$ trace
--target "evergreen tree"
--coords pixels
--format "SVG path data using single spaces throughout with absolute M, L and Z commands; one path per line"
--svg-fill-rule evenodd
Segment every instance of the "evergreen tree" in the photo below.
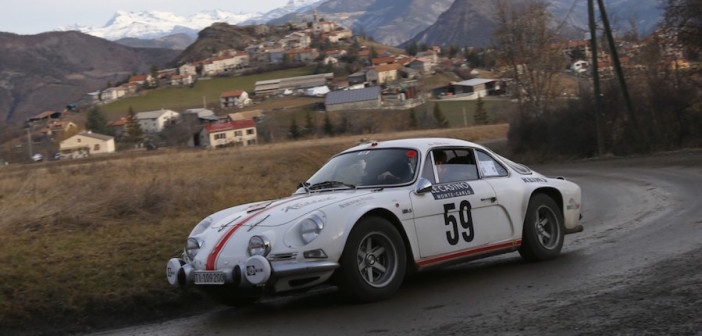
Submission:
M 450 125 L 448 121 L 445 117 L 438 103 L 435 103 L 433 113 L 436 124 L 437 127 L 442 128 L 446 128 Z
M 111 129 L 108 125 L 107 120 L 102 110 L 98 107 L 94 107 L 89 110 L 87 117 L 86 124 L 86 128 L 89 130 L 99 134 L 111 135 Z
M 337 128 L 337 134 L 344 134 L 348 132 L 349 126 L 349 122 L 346 116 L 342 116 L 341 122 L 340 123 Z
M 305 125 L 305 130 L 306 134 L 311 135 L 315 134 L 316 132 L 316 128 L 314 124 L 314 121 L 310 112 L 311 111 L 307 111 L 305 115 L 306 122 Z
M 143 131 L 139 123 L 135 116 L 136 114 L 133 108 L 130 105 L 128 112 L 126 127 L 126 142 L 131 143 L 138 143 L 142 141 Z
M 150 87 L 158 87 L 159 79 L 159 70 L 157 66 L 153 64 L 150 70 L 150 74 L 152 78 L 152 83 L 145 84 L 149 86 Z
M 330 119 L 328 111 L 326 114 L 325 112 L 324 123 L 324 130 L 325 134 L 330 135 L 328 136 L 333 136 L 334 134 L 333 126 Z
M 484 102 L 481 96 L 477 98 L 476 103 L 474 117 L 474 121 L 476 125 L 484 125 L 488 124 L 489 120 L 487 112 L 484 106 Z
M 295 140 L 299 139 L 301 137 L 301 133 L 299 128 L 295 119 L 293 119 L 290 126 L 289 131 L 289 137 Z
M 411 129 L 417 129 L 418 127 L 418 122 L 416 112 L 414 109 L 409 110 L 408 127 Z

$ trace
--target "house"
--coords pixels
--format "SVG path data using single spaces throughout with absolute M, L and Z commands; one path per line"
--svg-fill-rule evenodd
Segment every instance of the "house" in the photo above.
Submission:
M 325 99 L 325 103 L 326 111 L 354 110 L 359 109 L 370 109 L 379 108 L 381 105 L 381 101 L 380 88 L 376 86 L 367 88 L 352 90 L 334 91 L 328 93 Z
M 116 139 L 119 140 L 127 133 L 127 125 L 129 121 L 129 116 L 124 116 L 119 119 L 108 123 L 109 127 L 111 127 Z
M 409 63 L 408 67 L 413 69 L 417 71 L 421 74 L 426 74 L 431 73 L 433 67 L 433 63 L 431 58 L 429 57 L 419 57 L 421 58 L 417 58 Z
M 247 146 L 257 144 L 257 132 L 254 120 L 239 120 L 229 122 L 208 124 L 204 125 L 199 134 L 199 145 L 203 147 L 209 147 L 214 148 L 228 146 Z
M 76 124 L 72 122 L 68 121 L 53 121 L 48 125 L 41 132 L 50 136 L 54 134 L 63 133 L 77 130 L 78 128 Z
M 59 149 L 61 155 L 75 158 L 90 155 L 112 153 L 116 151 L 114 137 L 95 133 L 86 130 L 85 132 L 81 132 L 65 140 L 60 142 Z
M 381 65 L 375 67 L 375 69 L 378 73 L 378 84 L 383 84 L 396 81 L 398 80 L 398 71 L 402 66 L 398 64 L 394 63 L 393 64 Z
M 242 108 L 247 105 L 250 105 L 252 101 L 249 97 L 247 92 L 243 90 L 232 90 L 234 91 L 229 91 L 221 93 L 220 98 L 221 108 L 235 107 Z
M 180 113 L 167 109 L 155 110 L 157 111 L 140 112 L 135 115 L 135 117 L 144 133 L 158 133 L 162 131 L 167 125 L 176 123 L 180 117 Z
M 195 76 L 190 74 L 185 74 L 187 75 L 174 75 L 170 77 L 170 82 L 172 86 L 188 85 L 192 85 L 195 81 Z
M 371 61 L 372 65 L 374 66 L 391 64 L 395 62 L 395 57 L 391 56 L 389 57 L 381 57 L 373 58 Z
M 134 75 L 129 78 L 128 83 L 133 84 L 131 83 L 137 84 L 141 86 L 146 85 L 150 85 L 154 84 L 155 80 L 150 74 L 146 74 L 148 75 Z
M 325 73 L 319 74 L 284 78 L 259 81 L 255 82 L 255 95 L 273 95 L 285 92 L 287 90 L 296 90 L 305 89 L 318 86 L 327 85 L 334 77 L 334 73 Z
M 314 61 L 318 56 L 319 58 L 319 53 L 317 49 L 311 48 L 313 49 L 298 49 L 288 50 L 286 53 L 290 61 L 295 62 L 304 63 L 308 63 Z
M 43 112 L 31 117 L 27 120 L 28 122 L 47 121 L 50 119 L 58 119 L 60 118 L 62 114 L 61 112 L 53 111 L 45 111 Z
M 182 116 L 183 121 L 188 123 L 195 124 L 201 124 L 212 123 L 220 121 L 220 117 L 216 116 L 213 111 L 205 108 L 190 108 L 183 111 Z
M 197 74 L 197 64 L 195 63 L 186 63 L 179 67 L 178 72 L 181 76 L 187 75 L 191 75 L 196 76 Z
M 355 73 L 348 75 L 348 85 L 350 86 L 358 84 L 362 84 L 366 82 L 366 72 L 362 71 L 360 71 Z
M 107 103 L 107 102 L 111 102 L 123 97 L 127 94 L 128 90 L 126 88 L 122 87 L 110 87 L 100 92 L 100 100 Z
M 489 79 L 475 78 L 459 82 L 452 82 L 449 86 L 440 88 L 434 90 L 434 95 L 442 99 L 474 100 L 478 98 L 496 94 L 501 89 L 496 79 Z

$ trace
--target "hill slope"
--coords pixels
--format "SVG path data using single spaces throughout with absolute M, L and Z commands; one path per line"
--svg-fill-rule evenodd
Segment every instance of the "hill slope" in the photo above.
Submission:
M 435 22 L 438 16 L 449 8 L 454 0 L 339 0 L 335 1 L 328 1 L 319 5 L 316 9 L 319 17 L 339 24 L 353 30 L 357 34 L 362 32 L 380 42 L 389 45 L 399 45 Z M 309 21 L 312 17 L 311 13 L 307 12 L 284 16 L 271 22 L 273 24 L 282 24 L 288 21 Z
M 30 116 L 37 114 L 46 110 L 61 110 L 65 105 L 78 99 L 88 92 L 104 88 L 108 81 L 115 82 L 123 80 L 130 74 L 147 72 L 153 64 L 163 68 L 178 55 L 178 51 L 162 49 L 135 49 L 78 32 L 53 32 L 34 35 L 19 35 L 0 32 L 0 123 L 20 123 Z
M 487 47 L 490 43 L 491 38 L 496 26 L 495 12 L 497 1 L 461 0 L 456 0 L 448 10 L 441 14 L 435 23 L 409 40 L 430 45 L 449 45 Z M 641 35 L 652 32 L 662 13 L 656 0 L 611 0 L 605 2 L 609 18 L 616 30 L 627 31 L 636 28 Z M 560 24 L 564 22 L 562 33 L 571 39 L 582 39 L 588 28 L 587 2 L 583 1 L 572 2 L 571 0 L 550 0 L 549 9 L 553 15 L 554 23 Z M 520 0 L 513 0 L 512 4 L 524 2 Z

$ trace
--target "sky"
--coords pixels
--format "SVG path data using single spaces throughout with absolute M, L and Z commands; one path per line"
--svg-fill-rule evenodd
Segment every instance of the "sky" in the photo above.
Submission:
M 2 0 L 2 10 L 0 10 L 0 31 L 21 34 L 34 34 L 54 30 L 61 27 L 77 24 L 100 27 L 105 25 L 118 10 L 137 12 L 142 11 L 163 11 L 185 16 L 202 11 L 219 9 L 239 13 L 266 12 L 285 5 L 289 0 L 261 0 L 257 1 L 243 0 L 101 0 Z

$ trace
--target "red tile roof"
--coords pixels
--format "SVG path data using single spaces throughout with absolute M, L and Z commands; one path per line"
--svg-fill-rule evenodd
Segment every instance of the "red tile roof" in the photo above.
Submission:
M 389 56 L 391 57 L 384 57 L 374 58 L 371 60 L 373 65 L 377 65 L 385 63 L 389 64 L 395 62 L 395 57 Z
M 142 82 L 147 80 L 147 76 L 145 75 L 133 75 L 135 76 L 131 76 L 129 80 L 130 84 L 132 82 Z
M 233 121 L 221 123 L 216 123 L 206 124 L 205 127 L 209 133 L 214 133 L 227 131 L 232 130 L 250 128 L 255 127 L 255 122 L 252 120 L 240 120 L 236 121 Z

